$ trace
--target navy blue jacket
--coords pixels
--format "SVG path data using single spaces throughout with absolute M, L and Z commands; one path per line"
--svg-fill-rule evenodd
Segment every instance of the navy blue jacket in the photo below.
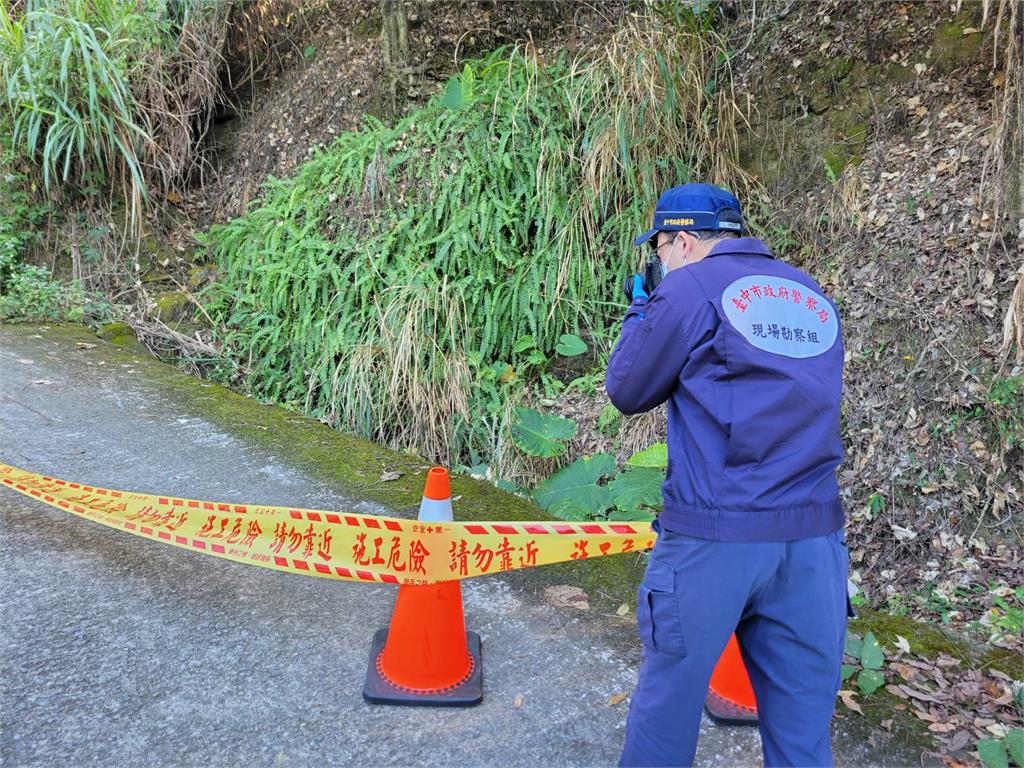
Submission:
M 706 539 L 730 541 L 787 541 L 832 533 L 845 523 L 835 472 L 842 459 L 840 409 L 843 349 L 837 310 L 814 280 L 796 268 L 776 259 L 757 238 L 734 238 L 717 243 L 703 261 L 671 271 L 648 299 L 638 299 L 630 306 L 619 341 L 609 361 L 605 387 L 612 402 L 625 415 L 646 411 L 668 401 L 668 462 L 661 525 L 668 530 Z

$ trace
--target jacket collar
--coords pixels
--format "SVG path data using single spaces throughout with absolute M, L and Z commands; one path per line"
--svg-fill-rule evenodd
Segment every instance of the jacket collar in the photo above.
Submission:
M 736 255 L 761 256 L 775 258 L 767 247 L 760 239 L 753 237 L 742 237 L 740 238 L 727 238 L 714 245 L 705 258 L 727 254 Z

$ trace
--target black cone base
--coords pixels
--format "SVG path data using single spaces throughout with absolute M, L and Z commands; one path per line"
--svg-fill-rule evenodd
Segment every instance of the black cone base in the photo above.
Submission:
M 466 632 L 468 649 L 473 659 L 473 668 L 468 678 L 459 685 L 445 691 L 424 693 L 396 687 L 381 676 L 377 668 L 377 660 L 384 647 L 388 631 L 385 627 L 374 634 L 363 694 L 364 699 L 371 704 L 385 704 L 407 706 L 431 706 L 464 707 L 473 706 L 481 702 L 483 698 L 481 640 L 477 633 L 470 631 Z
M 705 701 L 705 708 L 714 721 L 725 724 L 757 724 L 757 710 L 734 703 L 709 689 Z

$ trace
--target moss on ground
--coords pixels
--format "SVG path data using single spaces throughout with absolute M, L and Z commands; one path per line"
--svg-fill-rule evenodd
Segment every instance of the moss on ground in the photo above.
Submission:
M 148 350 L 137 338 L 131 326 L 123 322 L 111 322 L 103 325 L 96 333 L 99 338 L 103 339 L 120 348 L 139 354 L 149 356 Z M 87 335 L 83 330 L 83 337 Z M 51 333 L 53 328 L 51 325 Z
M 912 654 L 935 659 L 942 653 L 959 660 L 967 667 L 982 669 L 996 669 L 1015 678 L 1019 677 L 1024 666 L 1024 656 L 1009 650 L 983 644 L 974 644 L 940 627 L 904 616 L 897 616 L 866 608 L 859 608 L 859 617 L 850 622 L 850 630 L 862 635 L 869 631 L 873 632 L 881 644 L 891 649 L 895 647 L 897 635 L 904 637 L 909 643 Z
M 897 616 L 866 608 L 859 608 L 857 618 L 850 621 L 849 630 L 862 636 L 871 631 L 881 644 L 891 650 L 896 646 L 897 636 L 906 638 L 913 655 L 936 659 L 943 653 L 958 660 L 967 667 L 979 669 L 997 669 L 1017 679 L 1024 668 L 1024 657 L 1015 652 L 986 645 L 974 645 L 946 630 L 934 625 L 903 616 Z M 891 735 L 901 743 L 912 745 L 924 751 L 934 749 L 935 743 L 926 723 L 911 714 L 906 703 L 882 688 L 870 695 L 858 697 L 866 719 L 875 726 L 892 717 Z
M 931 50 L 933 63 L 940 73 L 947 73 L 978 61 L 981 52 L 983 37 L 980 30 L 979 8 L 969 7 L 963 10 L 951 21 L 937 26 L 933 34 Z
M 189 297 L 182 291 L 171 291 L 154 296 L 154 302 L 156 306 L 156 314 L 159 319 L 166 323 L 179 321 L 187 317 L 191 311 L 191 303 Z

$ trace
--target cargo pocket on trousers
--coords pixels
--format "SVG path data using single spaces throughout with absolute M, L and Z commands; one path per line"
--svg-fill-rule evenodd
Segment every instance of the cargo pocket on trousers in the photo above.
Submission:
M 637 615 L 638 629 L 642 644 L 649 650 L 673 656 L 684 657 L 686 653 L 675 586 L 675 575 L 674 571 L 656 562 L 652 562 L 638 591 Z

